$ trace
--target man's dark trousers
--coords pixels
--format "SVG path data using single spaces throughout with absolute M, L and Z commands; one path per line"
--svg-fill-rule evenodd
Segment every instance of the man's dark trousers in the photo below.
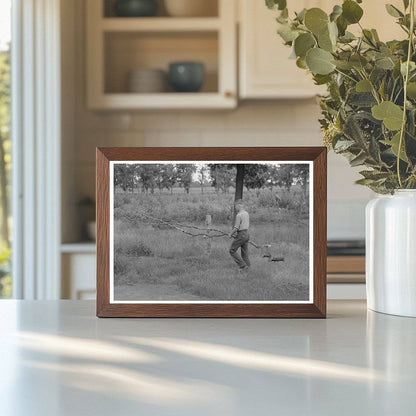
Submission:
M 248 251 L 249 235 L 248 230 L 242 230 L 238 231 L 236 237 L 232 243 L 229 251 L 234 260 L 241 269 L 245 268 L 250 266 L 250 263 L 248 255 Z M 241 246 L 241 257 L 237 251 Z

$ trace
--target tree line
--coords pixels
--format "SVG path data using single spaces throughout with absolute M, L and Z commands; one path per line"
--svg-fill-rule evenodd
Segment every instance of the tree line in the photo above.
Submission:
M 125 192 L 139 189 L 146 193 L 154 193 L 156 188 L 161 192 L 166 189 L 172 193 L 174 187 L 182 187 L 187 194 L 192 186 L 200 186 L 202 194 L 206 186 L 213 186 L 217 192 L 229 193 L 230 188 L 241 188 L 240 192 L 242 196 L 242 185 L 249 189 L 259 189 L 267 187 L 272 188 L 276 186 L 285 187 L 288 191 L 295 184 L 301 185 L 305 191 L 309 182 L 309 166 L 302 164 L 284 164 L 280 165 L 262 164 L 210 164 L 206 165 L 186 164 L 114 164 L 114 185 L 121 188 Z

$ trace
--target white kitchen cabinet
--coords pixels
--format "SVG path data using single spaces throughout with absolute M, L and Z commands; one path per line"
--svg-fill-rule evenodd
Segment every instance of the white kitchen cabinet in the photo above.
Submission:
M 134 18 L 116 17 L 111 11 L 112 0 L 88 0 L 86 4 L 87 20 L 86 58 L 87 68 L 87 104 L 89 109 L 208 109 L 235 108 L 237 104 L 237 52 L 236 9 L 234 0 L 206 0 L 217 3 L 218 12 L 216 16 L 202 17 L 172 17 L 161 14 L 156 17 L 140 17 Z M 167 71 L 170 63 L 177 61 L 197 61 L 205 64 L 206 78 L 201 91 L 193 93 L 179 93 L 171 91 L 167 88 L 165 92 L 155 93 L 133 93 L 128 91 L 127 84 L 129 73 L 139 68 L 149 68 Z
M 310 75 L 304 70 L 297 67 L 295 61 L 289 57 L 291 51 L 289 47 L 285 46 L 277 32 L 277 26 L 275 18 L 279 12 L 269 10 L 261 0 L 239 0 L 239 94 L 241 99 L 269 99 L 306 98 L 314 96 L 324 91 L 323 87 L 315 86 Z M 366 28 L 377 28 L 380 38 L 384 41 L 403 38 L 404 33 L 386 11 L 384 4 L 374 1 L 368 1 L 361 4 L 364 10 L 364 15 L 361 23 Z M 331 11 L 334 4 L 341 4 L 335 0 L 292 0 L 288 3 L 290 14 L 304 8 L 319 7 L 327 12 Z M 360 31 L 358 25 L 349 26 L 349 30 L 356 33 Z M 403 8 L 401 0 L 394 0 L 389 2 Z
M 96 265 L 95 244 L 91 243 L 80 243 L 76 244 L 63 244 L 61 247 L 62 282 L 61 287 L 62 289 L 61 298 L 75 300 L 88 300 L 95 299 L 96 295 Z
M 239 0 L 239 94 L 242 99 L 308 98 L 316 95 L 320 89 L 314 85 L 310 74 L 297 67 L 294 59 L 289 59 L 290 49 L 283 42 L 276 32 L 277 26 L 275 18 L 279 12 L 268 10 L 263 1 L 253 0 Z M 292 0 L 289 9 L 299 11 L 306 7 L 314 7 L 310 4 L 318 5 L 316 1 L 306 0 Z

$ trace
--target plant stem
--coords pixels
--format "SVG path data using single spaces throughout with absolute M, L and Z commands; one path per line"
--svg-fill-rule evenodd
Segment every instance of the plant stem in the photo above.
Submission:
M 347 74 L 343 72 L 337 68 L 335 68 L 335 71 L 343 75 L 351 80 L 356 83 L 358 82 L 357 80 Z
M 410 25 L 408 47 L 408 51 L 406 63 L 406 70 L 404 78 L 404 88 L 403 86 L 404 94 L 404 106 L 403 113 L 398 152 L 397 161 L 397 172 L 398 180 L 400 188 L 403 187 L 400 170 L 400 159 L 402 152 L 406 122 L 407 95 L 407 86 L 409 78 L 409 71 L 412 53 L 413 48 L 414 26 L 414 12 L 415 12 L 414 8 L 415 0 L 410 0 Z

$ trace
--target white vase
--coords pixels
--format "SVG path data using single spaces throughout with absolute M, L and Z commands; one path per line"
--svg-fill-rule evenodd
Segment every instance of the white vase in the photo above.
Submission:
M 377 312 L 412 317 L 416 317 L 416 190 L 397 190 L 393 196 L 381 196 L 369 202 L 366 209 L 366 268 L 367 302 L 368 308 Z

